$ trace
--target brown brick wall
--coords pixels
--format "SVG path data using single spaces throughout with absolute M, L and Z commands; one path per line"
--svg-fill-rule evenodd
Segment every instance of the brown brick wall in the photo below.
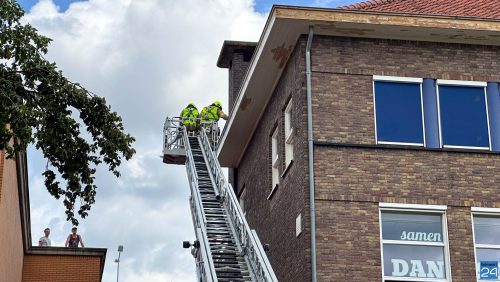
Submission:
M 228 87 L 229 85 L 228 106 L 228 113 L 232 110 L 235 101 L 239 92 L 242 83 L 250 63 L 250 59 L 248 55 L 245 55 L 245 51 L 235 51 L 232 58 L 231 62 L 231 66 L 229 68 L 229 80 Z
M 500 155 L 494 154 L 424 151 L 420 150 L 388 149 L 355 148 L 343 147 L 315 147 L 315 168 L 316 198 L 326 200 L 337 200 L 434 204 L 442 205 L 500 207 L 500 200 L 498 193 Z
M 313 95 L 313 120 L 314 140 L 348 143 L 356 143 L 371 144 L 375 143 L 374 117 L 373 108 L 373 99 L 371 95 L 372 89 L 372 76 L 347 75 L 324 73 L 313 73 L 312 78 L 312 85 L 314 85 Z
M 375 209 L 365 211 L 376 214 L 378 202 L 391 202 L 413 204 L 448 205 L 448 229 L 450 245 L 451 264 L 453 281 L 474 281 L 474 255 L 470 206 L 500 207 L 500 197 L 497 189 L 500 177 L 495 171 L 500 163 L 500 156 L 487 154 L 439 152 L 414 150 L 354 148 L 332 147 L 315 147 L 315 168 L 316 194 L 318 214 L 327 213 L 318 217 L 317 226 L 324 226 L 324 221 L 332 221 L 343 220 L 338 212 L 330 210 L 323 210 L 325 205 L 337 206 L 341 209 L 347 209 L 349 213 L 354 213 L 354 217 L 347 216 L 347 221 L 354 222 L 352 233 L 361 232 L 366 224 L 366 216 L 356 216 L 361 213 L 357 209 L 345 207 L 346 203 L 350 205 L 375 205 Z M 321 261 L 321 265 L 338 264 L 346 266 L 343 261 L 318 253 L 318 261 Z M 353 250 L 337 246 L 336 251 L 341 254 L 350 254 Z M 330 275 L 329 270 L 318 266 L 318 272 L 322 275 Z M 318 249 L 327 248 L 323 245 L 323 238 L 318 236 Z M 374 239 L 379 240 L 378 230 L 373 230 L 372 235 Z M 373 256 L 381 256 L 379 251 L 372 248 Z
M 497 171 L 500 166 L 500 155 L 468 152 L 453 152 L 386 148 L 370 146 L 356 147 L 348 144 L 375 145 L 372 75 L 382 75 L 461 80 L 500 81 L 500 48 L 465 45 L 371 39 L 355 39 L 335 37 L 316 37 L 313 46 L 313 88 L 314 140 L 344 144 L 344 146 L 316 146 L 314 150 L 318 237 L 318 280 L 323 281 L 346 281 L 347 277 L 363 277 L 363 279 L 350 281 L 381 281 L 378 211 L 378 202 L 390 202 L 414 204 L 435 204 L 448 206 L 447 215 L 452 275 L 453 281 L 475 281 L 475 273 L 470 206 L 500 207 L 500 198 L 497 190 L 500 177 Z M 366 270 L 353 276 L 347 276 L 353 271 L 350 262 L 366 262 Z M 355 242 L 364 241 L 358 246 Z
M 250 226 L 256 230 L 262 242 L 270 244 L 271 249 L 268 256 L 277 276 L 280 281 L 309 281 L 311 276 L 310 255 L 309 219 L 307 179 L 307 120 L 305 82 L 305 42 L 302 38 L 300 42 L 294 50 L 270 101 L 263 115 L 262 120 L 255 132 L 248 148 L 237 171 L 237 188 L 238 192 L 245 186 L 245 208 Z M 276 126 L 280 132 L 280 175 L 284 170 L 283 132 L 284 118 L 284 110 L 290 97 L 293 97 L 293 122 L 295 127 L 294 146 L 294 162 L 279 181 L 279 186 L 270 199 L 267 199 L 271 191 L 271 136 Z M 301 212 L 303 225 L 302 235 L 295 237 L 295 220 Z
M 100 257 L 74 256 L 41 255 L 26 255 L 24 261 L 24 267 L 22 277 L 22 282 L 66 282 L 70 281 L 79 282 L 96 282 L 100 281 Z
M 2 160 L 0 162 L 3 163 L 3 168 L 0 172 L 2 180 L 1 192 L 0 213 L 0 281 L 20 281 L 22 273 L 23 257 L 23 246 L 21 232 L 21 224 L 17 178 L 16 171 L 16 163 L 14 159 L 4 160 L 4 156 L 0 156 Z
M 228 73 L 229 75 L 229 81 L 228 85 L 229 89 L 228 102 L 228 115 L 233 110 L 234 104 L 239 93 L 240 88 L 249 66 L 250 60 L 250 56 L 247 51 L 235 51 L 232 58 Z M 228 177 L 229 183 L 235 187 L 237 186 L 237 173 L 234 168 L 229 168 L 228 173 Z
M 380 251 L 378 203 L 365 202 L 330 201 L 316 200 L 315 205 L 317 211 L 316 215 L 317 249 L 317 266 L 318 272 L 317 277 L 318 281 L 342 281 L 357 282 L 380 281 L 382 275 Z
M 472 230 L 471 212 L 469 208 L 463 207 L 458 207 L 450 206 L 447 211 L 448 231 L 450 256 L 452 271 L 452 278 L 454 282 L 466 282 L 475 281 L 475 264 L 473 239 Z
M 371 144 L 375 143 L 372 83 L 372 75 L 400 76 L 426 78 L 487 81 L 500 82 L 500 48 L 492 46 L 485 46 L 375 39 L 360 39 L 344 37 L 334 37 L 316 36 L 313 42 L 312 49 L 313 122 L 315 140 Z
M 500 81 L 500 48 L 496 47 L 392 40 L 315 36 L 312 47 L 312 79 L 314 140 L 326 143 L 345 143 L 344 146 L 314 146 L 315 167 L 318 281 L 381 281 L 381 268 L 378 202 L 448 205 L 447 213 L 453 281 L 474 281 L 474 258 L 470 206 L 500 207 L 498 192 L 500 155 L 495 154 L 383 148 L 374 146 L 356 147 L 349 145 L 375 145 L 372 75 L 380 75 L 463 80 Z M 307 155 L 307 110 L 305 84 L 305 35 L 299 41 L 274 91 L 237 171 L 237 190 L 245 186 L 245 207 L 250 225 L 256 229 L 262 241 L 271 244 L 270 260 L 280 281 L 310 281 L 310 254 Z M 271 199 L 267 200 L 271 187 L 270 140 L 273 128 L 278 127 L 280 131 L 280 150 L 283 150 L 283 110 L 290 95 L 294 101 L 294 113 L 293 122 L 295 126 L 294 163 L 290 169 L 280 180 L 280 186 Z M 305 228 L 299 239 L 294 236 L 295 218 L 301 211 Z M 284 152 L 280 151 L 282 172 Z

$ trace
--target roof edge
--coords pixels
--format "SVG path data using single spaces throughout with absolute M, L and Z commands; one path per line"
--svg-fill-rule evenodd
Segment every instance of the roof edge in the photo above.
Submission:
M 310 12 L 332 12 L 351 13 L 355 14 L 382 15 L 389 16 L 387 15 L 398 16 L 410 16 L 414 18 L 426 19 L 428 18 L 439 19 L 470 20 L 500 22 L 500 18 L 483 17 L 467 16 L 459 16 L 443 14 L 428 14 L 420 13 L 398 12 L 392 11 L 372 10 L 350 9 L 343 8 L 339 7 L 334 8 L 314 7 L 297 6 L 289 5 L 274 5 L 270 13 L 277 12 L 279 9 L 284 10 L 306 10 Z M 389 1 L 396 1 L 394 0 L 386 0 Z
M 397 1 L 398 0 L 367 0 L 369 1 L 365 1 L 348 5 L 336 7 L 336 8 L 343 9 L 356 9 L 369 8 L 369 7 L 378 5 L 385 4 Z
M 56 247 L 49 247 L 31 246 L 27 254 L 38 255 L 51 255 L 74 256 L 105 256 L 107 252 L 107 248 L 76 248 L 60 247 L 62 246 Z
M 257 42 L 239 41 L 235 41 L 225 40 L 221 49 L 217 62 L 217 67 L 222 68 L 229 68 L 233 53 L 237 51 L 241 51 L 248 56 L 252 56 L 255 49 L 257 45 Z

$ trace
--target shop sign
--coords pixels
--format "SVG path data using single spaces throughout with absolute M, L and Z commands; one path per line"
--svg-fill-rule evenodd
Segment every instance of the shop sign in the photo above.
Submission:
M 402 231 L 401 237 L 400 238 L 401 240 L 414 241 L 419 241 L 438 242 L 442 242 L 441 239 L 441 234 L 439 233 L 416 232 L 410 232 Z
M 391 276 L 404 277 L 432 278 L 445 278 L 444 261 L 431 261 L 413 260 L 407 261 L 403 259 L 391 259 L 392 266 L 393 272 L 392 270 Z

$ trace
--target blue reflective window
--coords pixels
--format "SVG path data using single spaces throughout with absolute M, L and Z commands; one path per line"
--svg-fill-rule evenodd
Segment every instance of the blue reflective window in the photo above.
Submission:
M 377 142 L 391 142 L 420 144 L 424 144 L 422 114 L 421 89 L 421 84 L 417 83 L 407 83 L 395 82 L 375 81 L 375 100 L 376 116 Z
M 443 146 L 478 147 L 489 148 L 489 137 L 486 104 L 485 91 L 484 87 L 471 87 L 459 86 L 439 85 L 439 100 L 441 127 L 441 136 Z

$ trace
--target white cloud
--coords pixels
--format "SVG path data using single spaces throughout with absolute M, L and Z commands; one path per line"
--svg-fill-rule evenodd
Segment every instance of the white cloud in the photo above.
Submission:
M 103 281 L 114 281 L 116 277 L 116 246 L 124 244 L 120 274 L 121 281 L 193 281 L 195 275 L 194 260 L 188 250 L 182 249 L 182 240 L 194 240 L 188 201 L 189 188 L 184 167 L 163 164 L 161 160 L 162 129 L 165 116 L 177 116 L 183 106 L 192 101 L 201 107 L 219 99 L 227 108 L 227 70 L 215 66 L 223 40 L 236 40 L 257 41 L 266 20 L 264 16 L 254 12 L 252 0 L 92 0 L 73 3 L 65 13 L 60 13 L 51 0 L 41 0 L 24 19 L 54 40 L 49 50 L 48 58 L 56 62 L 70 79 L 81 84 L 98 95 L 105 96 L 108 102 L 123 118 L 126 130 L 136 137 L 136 157 L 121 167 L 122 177 L 117 180 L 103 167 L 98 170 L 96 181 L 99 186 L 96 205 L 92 209 L 88 218 L 82 221 L 79 231 L 88 247 L 108 247 L 108 252 Z M 43 185 L 40 175 L 46 165 L 39 153 L 29 150 L 33 241 L 38 241 L 44 227 L 51 226 L 53 245 L 62 245 L 72 226 L 66 222 L 62 202 L 51 199 Z

